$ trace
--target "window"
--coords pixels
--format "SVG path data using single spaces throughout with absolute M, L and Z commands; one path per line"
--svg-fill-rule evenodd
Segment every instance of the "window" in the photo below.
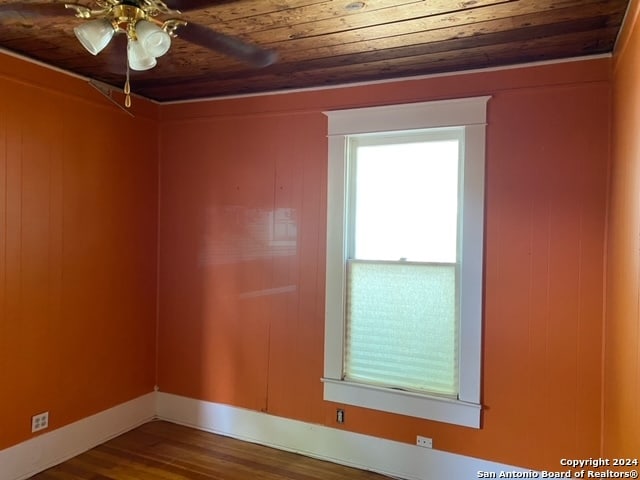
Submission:
M 487 97 L 327 112 L 329 123 L 328 223 L 326 305 L 324 399 L 333 401 L 473 427 L 480 425 L 480 387 L 485 126 Z

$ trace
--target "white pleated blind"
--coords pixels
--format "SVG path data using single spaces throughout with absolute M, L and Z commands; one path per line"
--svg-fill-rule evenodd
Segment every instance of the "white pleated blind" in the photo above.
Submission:
M 345 379 L 384 386 L 455 396 L 458 392 L 458 375 L 456 295 L 456 264 L 433 264 L 398 262 L 383 262 L 350 260 L 348 264 L 347 312 L 347 322 L 345 358 Z

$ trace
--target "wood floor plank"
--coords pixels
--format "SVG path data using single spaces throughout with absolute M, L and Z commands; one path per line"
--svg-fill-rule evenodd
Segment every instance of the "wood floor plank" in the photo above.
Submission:
M 163 421 L 154 421 L 141 426 L 55 467 L 33 476 L 33 480 L 254 480 L 386 480 L 384 476 L 370 472 L 334 464 L 304 456 L 201 431 Z

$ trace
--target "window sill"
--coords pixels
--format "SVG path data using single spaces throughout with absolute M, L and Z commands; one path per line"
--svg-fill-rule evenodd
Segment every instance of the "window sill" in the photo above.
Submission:
M 474 428 L 480 428 L 481 405 L 443 397 L 432 396 L 418 393 L 361 384 L 329 378 L 323 378 L 324 388 L 324 400 L 350 405 L 431 420 Z

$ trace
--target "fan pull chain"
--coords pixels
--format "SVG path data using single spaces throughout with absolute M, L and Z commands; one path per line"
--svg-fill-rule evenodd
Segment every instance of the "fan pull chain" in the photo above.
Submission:
M 128 62 L 127 61 L 126 78 L 125 84 L 124 86 L 125 102 L 125 106 L 129 109 L 131 105 L 130 88 L 130 71 Z

